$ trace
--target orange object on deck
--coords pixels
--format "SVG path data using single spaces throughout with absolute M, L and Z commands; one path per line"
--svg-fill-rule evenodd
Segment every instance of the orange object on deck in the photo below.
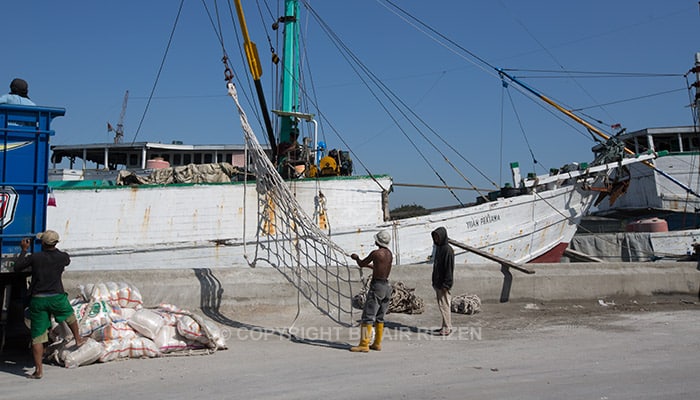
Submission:
M 154 158 L 156 159 L 147 160 L 146 163 L 146 168 L 149 169 L 158 169 L 169 168 L 171 164 L 167 161 L 166 161 L 161 158 Z
M 655 218 L 642 219 L 626 224 L 626 232 L 668 232 L 668 225 L 666 221 L 662 219 L 654 217 Z

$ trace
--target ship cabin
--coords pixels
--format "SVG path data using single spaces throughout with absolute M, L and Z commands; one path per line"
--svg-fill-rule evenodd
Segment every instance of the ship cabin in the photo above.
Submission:
M 693 126 L 683 126 L 679 127 L 648 128 L 628 133 L 623 133 L 619 134 L 619 138 L 624 142 L 626 147 L 636 153 L 641 154 L 651 150 L 657 152 L 666 151 L 670 154 L 674 154 L 694 152 L 700 151 L 700 137 L 698 128 Z M 597 146 L 593 148 L 594 153 L 600 146 Z
M 153 142 L 113 143 L 105 143 L 74 145 L 51 145 L 51 167 L 49 171 L 49 180 L 80 180 L 109 179 L 116 176 L 120 170 L 128 170 L 140 174 L 147 174 L 154 169 L 183 166 L 190 164 L 204 164 L 225 162 L 244 169 L 246 165 L 245 154 L 245 146 L 241 144 L 211 145 L 188 145 L 178 141 L 168 144 Z M 264 149 L 269 152 L 269 148 Z

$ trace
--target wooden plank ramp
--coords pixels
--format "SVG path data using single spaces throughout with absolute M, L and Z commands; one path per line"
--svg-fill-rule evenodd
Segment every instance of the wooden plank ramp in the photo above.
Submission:
M 455 246 L 473 253 L 496 262 L 500 264 L 505 267 L 512 268 L 527 274 L 533 274 L 536 272 L 534 270 L 524 266 L 523 264 L 519 264 L 511 261 L 492 254 L 461 242 L 456 241 L 452 239 L 448 239 L 448 243 Z

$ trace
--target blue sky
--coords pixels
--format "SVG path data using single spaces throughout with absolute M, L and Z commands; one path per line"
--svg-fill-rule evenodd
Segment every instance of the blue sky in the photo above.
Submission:
M 186 0 L 148 110 L 144 115 L 180 4 L 178 0 L 100 2 L 82 1 L 63 2 L 30 0 L 4 2 L 0 82 L 8 91 L 11 78 L 22 77 L 30 83 L 30 96 L 37 104 L 66 108 L 66 116 L 55 120 L 53 145 L 112 141 L 105 124 L 118 122 L 125 90 L 130 92 L 125 119 L 125 140 L 200 143 L 242 143 L 241 129 L 231 101 L 226 95 L 220 45 L 202 1 Z M 607 129 L 617 122 L 629 130 L 692 124 L 685 73 L 693 66 L 695 52 L 700 51 L 700 15 L 697 0 L 638 1 L 489 1 L 403 0 L 395 3 L 493 66 L 518 70 L 512 73 L 568 108 L 581 109 Z M 497 76 L 431 40 L 375 0 L 355 0 L 351 2 L 309 0 L 312 7 L 363 63 L 439 134 L 495 183 L 509 181 L 508 163 L 518 161 L 524 170 L 541 173 L 572 161 L 590 161 L 592 141 L 582 129 L 574 128 L 511 88 L 506 92 Z M 489 182 L 452 152 L 442 153 L 470 179 L 469 184 L 447 166 L 420 136 L 407 133 L 432 165 L 426 164 L 377 103 L 312 18 L 302 17 L 302 28 L 317 101 L 325 120 L 320 124 L 328 146 L 352 150 L 357 174 L 365 172 L 360 162 L 374 174 L 391 174 L 396 182 L 436 185 L 443 179 L 453 186 L 491 188 Z M 265 64 L 270 58 L 267 34 L 279 50 L 265 3 L 243 2 L 249 28 Z M 453 204 L 455 200 L 448 194 L 396 187 L 390 206 L 415 203 L 431 207 Z M 242 91 L 248 88 L 226 2 L 219 0 L 225 45 Z M 262 81 L 268 89 L 275 80 L 271 68 L 266 67 Z M 476 193 L 459 191 L 461 202 L 473 201 Z M 246 105 L 252 120 L 256 103 Z M 267 89 L 268 103 L 272 106 L 275 96 Z M 616 73 L 593 77 L 587 72 Z M 275 15 L 279 3 L 268 2 Z M 206 5 L 213 12 L 215 2 L 207 0 Z M 259 137 L 264 140 L 264 132 L 256 126 Z

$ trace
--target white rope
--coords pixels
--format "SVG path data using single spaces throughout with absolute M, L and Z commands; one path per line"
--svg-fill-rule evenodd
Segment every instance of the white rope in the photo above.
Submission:
M 481 304 L 480 298 L 476 295 L 462 294 L 463 295 L 454 296 L 451 300 L 451 311 L 456 313 L 460 313 L 470 315 L 480 312 Z
M 248 173 L 247 169 L 244 169 L 244 176 L 243 195 L 243 232 L 242 236 L 243 240 L 243 254 L 244 258 L 248 263 L 247 238 L 247 216 L 245 212 L 247 208 L 247 195 L 248 177 Z M 244 149 L 244 168 L 247 162 L 248 158 L 248 146 L 246 142 Z M 251 267 L 255 267 L 252 264 Z

